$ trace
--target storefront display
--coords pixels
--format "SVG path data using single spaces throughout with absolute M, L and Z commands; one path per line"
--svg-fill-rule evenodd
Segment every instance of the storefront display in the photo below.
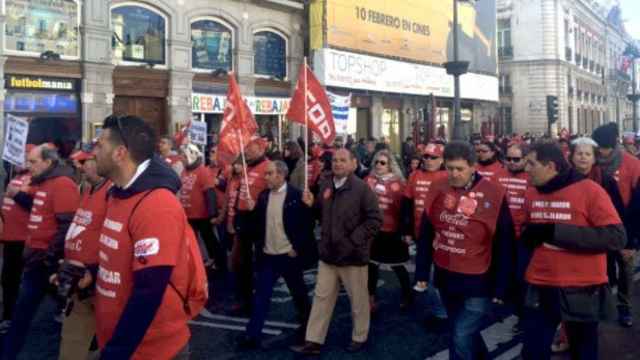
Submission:
M 6 15 L 5 36 L 5 46 L 8 51 L 15 51 L 37 55 L 47 51 L 51 51 L 63 56 L 74 57 L 79 57 L 79 15 L 80 7 L 77 1 L 26 0 L 5 0 Z
M 80 113 L 79 90 L 79 82 L 75 79 L 57 78 L 7 74 L 5 84 L 6 92 L 4 104 L 5 114 L 9 114 L 26 119 L 29 123 L 29 131 L 28 142 L 37 144 L 49 142 L 57 144 L 63 154 L 73 148 L 76 141 L 80 140 L 82 132 L 82 126 Z
M 133 62 L 156 64 L 165 64 L 165 40 L 166 34 L 165 30 L 166 26 L 164 17 L 157 13 L 149 9 L 138 6 L 130 6 L 126 5 L 117 7 L 112 9 L 112 16 L 113 38 L 112 43 L 115 59 Z
M 193 69 L 200 69 L 216 70 L 220 69 L 228 71 L 232 71 L 232 35 L 231 30 L 221 23 L 211 20 L 200 20 L 192 23 L 191 28 Z

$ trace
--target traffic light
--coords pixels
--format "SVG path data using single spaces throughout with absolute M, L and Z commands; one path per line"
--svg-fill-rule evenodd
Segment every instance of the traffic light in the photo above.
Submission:
M 547 115 L 549 124 L 553 124 L 554 123 L 558 120 L 559 116 L 559 106 L 558 97 L 556 96 L 548 95 L 546 98 L 547 111 Z

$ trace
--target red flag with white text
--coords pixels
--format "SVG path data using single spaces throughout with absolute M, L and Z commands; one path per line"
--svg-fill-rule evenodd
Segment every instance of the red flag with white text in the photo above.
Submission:
M 241 144 L 246 147 L 249 142 L 254 138 L 258 128 L 257 124 L 248 106 L 242 97 L 233 72 L 228 75 L 229 82 L 227 96 L 220 133 L 218 149 L 219 159 L 226 163 L 230 163 L 241 153 Z
M 303 64 L 300 69 L 297 82 L 297 85 L 286 116 L 290 120 L 305 125 L 305 111 L 307 114 L 307 118 L 309 130 L 316 134 L 326 144 L 331 144 L 336 136 L 335 126 L 331 106 L 325 90 L 315 76 L 309 67 Z M 305 87 L 305 70 L 307 83 Z M 305 95 L 307 99 L 305 108 Z

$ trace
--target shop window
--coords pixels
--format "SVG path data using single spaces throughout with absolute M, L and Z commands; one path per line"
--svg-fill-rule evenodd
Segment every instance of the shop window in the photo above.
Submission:
M 38 1 L 16 0 L 5 0 L 6 13 L 5 36 L 5 46 L 6 50 L 28 55 L 39 56 L 47 52 L 52 52 L 57 56 L 75 58 L 79 57 L 79 28 L 80 10 L 79 1 L 75 0 L 65 1 Z
M 196 21 L 191 24 L 192 54 L 192 66 L 194 69 L 219 70 L 231 71 L 233 67 L 232 62 L 233 34 L 231 28 L 220 22 L 208 19 L 204 19 Z
M 287 42 L 285 37 L 273 31 L 259 31 L 254 34 L 254 39 L 253 43 L 254 51 L 254 73 L 258 75 L 270 77 L 278 79 L 285 79 L 287 76 L 287 66 L 286 62 L 287 50 Z
M 165 60 L 166 18 L 158 13 L 146 7 L 130 5 L 124 5 L 113 8 L 111 17 L 113 32 L 113 38 L 112 42 L 114 57 L 117 62 L 123 61 L 128 62 L 145 63 L 156 65 L 161 65 L 165 64 Z

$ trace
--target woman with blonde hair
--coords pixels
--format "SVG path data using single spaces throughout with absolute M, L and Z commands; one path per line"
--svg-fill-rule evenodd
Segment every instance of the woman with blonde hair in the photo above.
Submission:
M 379 268 L 380 264 L 390 265 L 397 276 L 401 285 L 402 297 L 401 308 L 408 306 L 412 301 L 412 294 L 409 277 L 405 264 L 409 259 L 408 245 L 402 241 L 400 228 L 401 224 L 401 206 L 405 185 L 405 180 L 401 170 L 394 158 L 387 150 L 380 150 L 374 156 L 372 162 L 372 171 L 365 180 L 370 187 L 377 195 L 380 209 L 383 214 L 383 224 L 380 231 L 372 243 L 370 260 L 368 285 L 370 297 L 370 305 L 372 313 L 376 311 L 375 296 L 379 274 Z

